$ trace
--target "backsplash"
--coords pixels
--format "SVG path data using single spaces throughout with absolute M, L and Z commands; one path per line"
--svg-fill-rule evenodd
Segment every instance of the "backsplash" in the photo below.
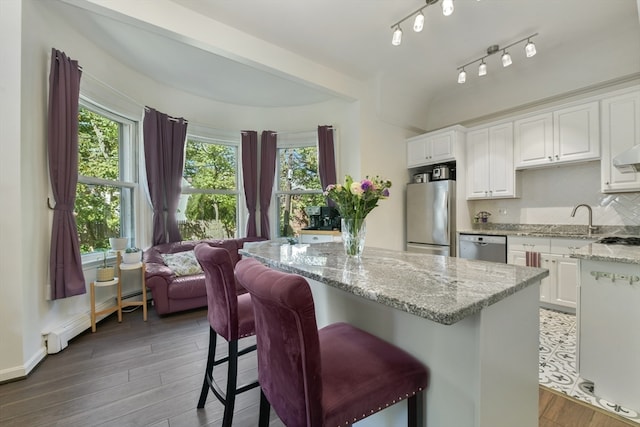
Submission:
M 521 187 L 519 199 L 502 199 L 475 201 L 469 201 L 469 207 L 471 216 L 480 211 L 490 211 L 489 222 L 501 224 L 544 224 L 567 225 L 586 225 L 588 217 L 587 209 L 579 208 L 574 217 L 569 216 L 576 205 L 584 203 L 592 207 L 593 213 L 593 224 L 597 226 L 640 226 L 640 192 L 607 194 L 600 193 L 600 162 L 590 162 L 573 165 L 567 165 L 560 167 L 519 171 L 518 181 Z

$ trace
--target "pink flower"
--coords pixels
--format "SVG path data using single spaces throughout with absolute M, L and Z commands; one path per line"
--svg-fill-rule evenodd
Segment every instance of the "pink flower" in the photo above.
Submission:
M 365 179 L 361 181 L 361 186 L 362 190 L 366 192 L 366 191 L 375 189 L 373 182 L 367 179 Z

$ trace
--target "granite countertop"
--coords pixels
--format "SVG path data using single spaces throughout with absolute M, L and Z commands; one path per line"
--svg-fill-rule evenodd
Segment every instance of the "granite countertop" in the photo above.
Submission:
M 591 243 L 580 248 L 570 257 L 589 260 L 615 262 L 633 264 L 640 264 L 640 246 L 630 246 L 618 244 L 607 244 Z
M 531 237 L 565 238 L 570 239 L 596 240 L 606 236 L 635 236 L 640 235 L 640 226 L 599 226 L 596 232 L 589 236 L 586 225 L 546 224 L 532 224 L 486 223 L 474 225 L 472 229 L 458 230 L 458 233 L 477 234 L 488 234 L 512 236 Z
M 269 266 L 279 270 L 298 274 L 350 293 L 423 318 L 446 325 L 453 324 L 511 295 L 528 286 L 538 282 L 549 274 L 546 269 L 519 266 L 367 247 L 360 260 L 345 258 L 342 243 L 301 244 L 291 245 L 273 241 L 247 243 L 238 251 L 241 255 L 255 258 Z

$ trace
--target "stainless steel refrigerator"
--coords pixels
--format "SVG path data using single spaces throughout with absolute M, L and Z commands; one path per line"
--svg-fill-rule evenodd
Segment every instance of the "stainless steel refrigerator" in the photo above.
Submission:
M 455 209 L 456 192 L 454 180 L 439 180 L 427 182 L 407 184 L 406 195 L 406 233 L 407 251 L 428 253 L 437 255 L 456 256 L 455 237 L 456 230 L 455 223 L 456 214 Z

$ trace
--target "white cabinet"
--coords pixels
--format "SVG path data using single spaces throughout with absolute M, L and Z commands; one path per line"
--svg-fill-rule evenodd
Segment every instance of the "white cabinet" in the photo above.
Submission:
M 567 107 L 550 112 L 520 119 L 514 122 L 515 132 L 515 168 L 520 169 L 553 165 L 574 162 L 600 159 L 599 111 L 598 101 Z
M 299 239 L 301 244 L 325 243 L 337 241 L 341 241 L 341 235 L 339 231 L 321 231 L 302 230 L 299 234 Z
M 473 130 L 468 132 L 466 138 L 467 157 L 468 161 L 467 168 L 467 199 L 506 198 L 515 197 L 515 170 L 513 166 L 513 126 L 511 122 Z
M 541 268 L 549 269 L 549 276 L 541 281 L 540 294 L 540 300 L 544 305 L 548 305 L 554 308 L 566 308 L 575 309 L 577 301 L 578 269 L 578 260 L 570 257 L 570 254 L 580 247 L 590 243 L 595 240 L 553 238 L 508 237 L 508 263 L 518 265 L 526 265 L 526 251 L 539 252 L 541 256 Z
M 635 91 L 604 99 L 601 104 L 602 130 L 601 190 L 603 192 L 619 192 L 640 191 L 640 173 L 621 173 L 612 164 L 612 159 L 619 154 L 635 145 L 640 144 L 640 91 Z
M 407 139 L 407 167 L 409 168 L 438 163 L 456 160 L 456 153 L 457 145 L 462 141 L 463 135 L 461 126 L 455 126 L 455 127 L 422 135 Z

